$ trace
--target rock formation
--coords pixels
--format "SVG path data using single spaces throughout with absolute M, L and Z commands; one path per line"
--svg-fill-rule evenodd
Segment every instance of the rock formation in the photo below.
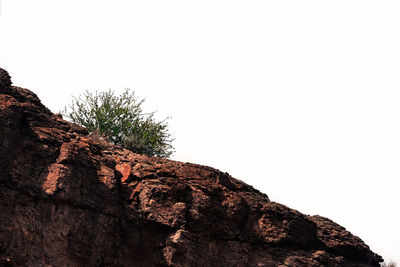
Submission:
M 266 195 L 227 174 L 209 167 L 140 155 L 119 147 L 114 146 L 88 133 L 86 129 L 63 120 L 49 111 L 32 91 L 12 86 L 7 72 L 0 70 L 0 265 L 7 266 L 378 266 L 382 258 L 370 251 L 369 247 L 342 227 L 328 219 L 318 216 L 308 216 L 280 204 L 271 202 Z

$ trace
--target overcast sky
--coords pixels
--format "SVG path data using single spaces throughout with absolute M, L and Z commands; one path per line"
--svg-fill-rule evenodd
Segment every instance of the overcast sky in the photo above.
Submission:
M 400 189 L 400 1 L 320 1 L 234 1 L 197 1 L 71 0 L 65 1 L 43 0 L 0 0 L 0 66 L 9 71 L 15 85 L 32 89 L 52 111 L 57 112 L 72 101 L 71 95 L 77 95 L 86 90 L 96 90 L 132 88 L 141 98 L 146 98 L 145 107 L 148 111 L 157 110 L 159 118 L 171 117 L 169 123 L 176 151 L 172 159 L 208 165 L 227 172 L 266 193 L 271 199 L 307 214 L 327 216 L 364 240 L 376 253 L 400 263 Z

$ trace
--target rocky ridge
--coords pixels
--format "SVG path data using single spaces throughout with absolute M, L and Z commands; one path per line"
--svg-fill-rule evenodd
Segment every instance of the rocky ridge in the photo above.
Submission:
M 363 241 L 329 219 L 318 216 L 308 216 L 280 204 L 270 201 L 266 195 L 228 174 L 209 167 L 140 155 L 119 147 L 114 146 L 88 133 L 85 128 L 70 123 L 51 113 L 30 90 L 12 86 L 8 72 L 0 70 L 0 265 L 7 266 L 378 266 L 383 259 L 371 251 Z

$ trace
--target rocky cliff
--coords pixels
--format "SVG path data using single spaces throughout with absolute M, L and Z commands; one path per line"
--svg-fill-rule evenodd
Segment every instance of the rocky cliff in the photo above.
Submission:
M 11 266 L 379 266 L 381 257 L 371 252 L 368 246 L 361 240 L 330 220 L 319 216 L 308 216 L 282 205 L 270 201 L 267 196 L 247 184 L 213 168 L 140 155 L 110 144 L 88 134 L 86 129 L 67 122 L 50 112 L 31 91 L 12 86 L 7 72 L 0 69 L 0 265 Z

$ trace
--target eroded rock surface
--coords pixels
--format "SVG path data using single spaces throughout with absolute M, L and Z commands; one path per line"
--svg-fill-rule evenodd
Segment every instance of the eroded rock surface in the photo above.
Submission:
M 0 265 L 15 266 L 379 266 L 381 257 L 373 253 L 361 240 L 330 220 L 319 216 L 308 216 L 282 205 L 270 201 L 266 195 L 227 174 L 209 167 L 138 155 L 89 135 L 86 129 L 67 122 L 50 112 L 31 91 L 13 86 L 7 73 L 1 69 L 0 77 Z

